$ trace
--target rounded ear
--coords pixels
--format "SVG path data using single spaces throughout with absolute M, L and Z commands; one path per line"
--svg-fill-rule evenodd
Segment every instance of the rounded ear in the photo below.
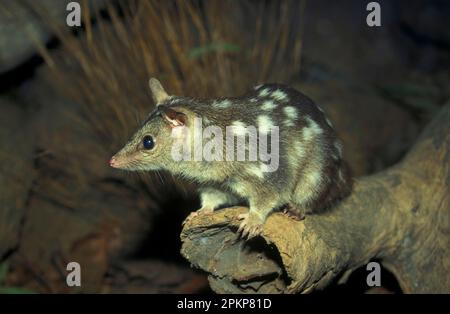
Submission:
M 166 106 L 161 106 L 159 109 L 164 120 L 168 122 L 171 127 L 181 126 L 185 126 L 186 124 L 187 119 L 187 115 L 184 113 L 177 111 L 172 108 L 164 107 Z
M 159 81 L 155 78 L 150 78 L 149 83 L 150 90 L 151 90 L 154 102 L 158 105 L 169 99 L 170 97 L 164 89 Z

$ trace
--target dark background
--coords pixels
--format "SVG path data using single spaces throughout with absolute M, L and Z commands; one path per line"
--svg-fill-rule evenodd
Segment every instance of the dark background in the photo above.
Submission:
M 72 293 L 81 292 L 210 293 L 205 275 L 191 269 L 179 253 L 181 221 L 199 205 L 194 186 L 165 173 L 137 175 L 119 172 L 108 167 L 107 161 L 126 141 L 153 105 L 146 84 L 150 76 L 157 76 L 170 92 L 182 95 L 208 97 L 235 96 L 261 82 L 283 82 L 293 85 L 319 103 L 330 117 L 344 143 L 345 155 L 355 176 L 364 176 L 384 169 L 398 162 L 436 111 L 449 101 L 450 64 L 450 1 L 381 1 L 382 27 L 366 26 L 366 1 L 210 1 L 195 1 L 188 5 L 166 1 L 81 1 L 84 14 L 82 28 L 68 28 L 65 24 L 65 1 L 54 0 L 24 1 L 2 1 L 0 6 L 0 289 L 4 292 Z M 401 292 L 394 277 L 383 269 L 383 288 L 367 291 L 364 268 L 353 273 L 346 285 L 332 284 L 325 292 L 362 293 Z M 65 265 L 71 261 L 80 262 L 83 275 L 81 288 L 68 288 L 65 283 Z

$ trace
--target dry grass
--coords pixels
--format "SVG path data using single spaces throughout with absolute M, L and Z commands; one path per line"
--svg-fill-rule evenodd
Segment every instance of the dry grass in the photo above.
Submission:
M 147 85 L 149 76 L 157 76 L 171 93 L 203 97 L 223 95 L 236 95 L 255 84 L 267 81 L 289 81 L 293 73 L 298 73 L 301 45 L 299 34 L 299 16 L 302 3 L 298 1 L 247 2 L 241 1 L 145 1 L 124 1 L 119 10 L 124 16 L 119 16 L 118 9 L 110 4 L 106 8 L 111 21 L 106 21 L 97 14 L 96 25 L 90 22 L 88 6 L 84 5 L 85 31 L 79 38 L 69 35 L 58 27 L 58 35 L 63 44 L 63 58 L 51 61 L 55 85 L 59 90 L 68 91 L 75 100 L 86 105 L 85 117 L 105 141 L 115 146 L 124 140 L 123 136 L 135 128 L 136 112 L 140 115 L 146 114 L 153 108 Z
M 300 33 L 300 17 L 305 1 L 286 0 L 282 1 L 165 1 L 143 0 L 139 1 L 122 1 L 115 7 L 111 1 L 101 15 L 98 10 L 89 11 L 87 3 L 82 3 L 85 30 L 76 36 L 50 19 L 49 23 L 62 43 L 60 51 L 56 54 L 42 49 L 42 54 L 50 68 L 48 79 L 54 87 L 80 104 L 83 109 L 71 118 L 78 126 L 84 125 L 91 130 L 91 135 L 74 149 L 64 144 L 65 139 L 56 136 L 51 140 L 64 159 L 65 172 L 72 171 L 80 184 L 87 179 L 80 178 L 80 169 L 86 166 L 85 156 L 89 154 L 91 169 L 97 163 L 104 165 L 106 158 L 120 148 L 138 126 L 143 117 L 152 110 L 153 104 L 147 85 L 149 77 L 154 76 L 160 79 L 168 91 L 174 94 L 201 97 L 210 97 L 239 94 L 256 84 L 268 81 L 287 82 L 299 71 L 301 46 Z M 146 176 L 147 188 L 153 191 L 160 180 L 156 175 Z M 36 5 L 36 12 L 46 18 L 45 13 Z M 89 19 L 93 14 L 95 23 Z

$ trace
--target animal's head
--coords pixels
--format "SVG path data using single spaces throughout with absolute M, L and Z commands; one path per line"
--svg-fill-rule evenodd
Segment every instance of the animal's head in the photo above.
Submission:
M 168 95 L 158 80 L 151 78 L 149 84 L 153 98 L 157 106 L 140 128 L 119 152 L 110 159 L 110 166 L 121 169 L 130 170 L 154 170 L 166 168 L 171 169 L 176 163 L 171 154 L 173 145 L 183 136 L 183 132 L 179 132 L 184 127 L 188 127 L 190 112 L 181 106 L 173 105 L 173 101 L 176 97 Z M 176 132 L 173 131 L 177 128 Z

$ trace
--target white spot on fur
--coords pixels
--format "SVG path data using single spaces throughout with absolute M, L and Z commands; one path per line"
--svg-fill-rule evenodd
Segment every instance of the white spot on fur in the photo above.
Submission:
M 323 113 L 324 113 L 324 111 L 320 106 L 316 105 L 317 109 Z
M 328 118 L 325 118 L 328 125 L 332 128 L 333 128 L 333 124 L 331 122 Z
M 221 109 L 229 108 L 232 104 L 232 102 L 231 101 L 226 99 L 226 100 L 219 101 L 215 101 L 213 102 L 213 106 L 217 108 L 223 108 Z
M 344 177 L 343 176 L 342 171 L 340 168 L 338 172 L 339 178 L 341 181 L 344 181 Z
M 343 147 L 340 141 L 339 142 L 338 140 L 334 142 L 334 146 L 336 149 L 340 157 L 342 157 L 343 151 Z
M 322 180 L 322 175 L 320 171 L 316 170 L 315 170 L 308 173 L 306 175 L 306 179 L 310 184 L 310 186 L 315 187 L 319 186 Z
M 263 89 L 259 92 L 259 96 L 262 97 L 268 96 L 270 91 L 270 89 L 269 88 L 265 88 Z
M 280 90 L 275 90 L 277 91 L 272 92 L 271 96 L 275 99 L 281 101 L 287 101 L 288 99 L 287 94 L 284 92 Z
M 283 108 L 283 110 L 285 114 L 289 119 L 293 120 L 297 119 L 298 115 L 298 113 L 297 108 L 291 106 L 287 106 Z
M 259 169 L 260 167 L 260 169 L 263 173 L 268 172 L 272 172 L 272 169 L 270 169 L 270 166 L 266 164 L 262 163 L 261 162 Z
M 247 132 L 246 124 L 240 121 L 235 121 L 230 125 L 233 127 L 232 130 L 235 135 L 241 136 L 245 136 Z
M 266 115 L 259 115 L 257 119 L 258 128 L 260 132 L 266 134 L 270 132 L 270 131 L 274 126 L 272 121 L 270 117 Z
M 283 111 L 287 118 L 284 122 L 284 125 L 288 126 L 286 127 L 291 127 L 295 126 L 295 121 L 298 117 L 298 113 L 297 108 L 291 106 L 287 106 L 283 108 Z
M 294 127 L 295 125 L 295 123 L 291 120 L 287 120 L 283 121 L 283 124 L 288 127 Z
M 230 195 L 217 190 L 209 189 L 204 189 L 200 194 L 202 208 L 207 209 L 214 209 L 224 204 L 232 204 L 234 200 L 234 198 Z
M 234 184 L 231 184 L 230 188 L 235 191 L 238 195 L 242 196 L 246 196 L 247 192 L 245 186 L 241 184 L 237 183 L 232 183 Z
M 264 171 L 258 165 L 254 164 L 251 165 L 247 167 L 249 168 L 245 169 L 251 174 L 259 178 L 263 179 L 264 177 Z
M 256 90 L 260 89 L 263 85 L 261 84 L 257 85 L 253 88 Z
M 296 148 L 297 153 L 299 158 L 300 159 L 304 158 L 306 155 L 305 149 L 304 148 L 302 144 L 301 143 L 297 143 Z
M 292 150 L 287 154 L 288 160 L 289 163 L 292 169 L 298 169 L 299 167 L 303 167 L 305 158 L 306 156 L 306 151 L 300 140 L 295 140 L 293 143 Z
M 277 106 L 278 105 L 274 103 L 274 102 L 270 100 L 265 100 L 267 101 L 264 101 L 262 106 L 260 107 L 264 110 L 266 110 L 266 111 L 275 109 Z
M 303 137 L 305 141 L 309 141 L 316 137 L 317 136 L 323 133 L 323 131 L 315 121 L 308 117 L 306 117 L 307 126 L 304 127 L 303 132 Z
M 257 98 L 252 98 L 251 97 L 250 102 L 254 102 L 252 103 L 257 102 Z
M 207 125 L 211 124 L 211 121 L 206 117 L 202 117 L 202 124 Z

